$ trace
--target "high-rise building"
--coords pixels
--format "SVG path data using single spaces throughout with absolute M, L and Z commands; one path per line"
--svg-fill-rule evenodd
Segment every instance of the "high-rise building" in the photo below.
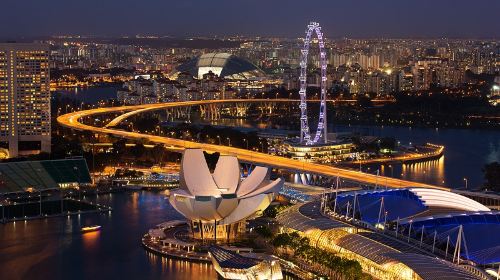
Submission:
M 330 64 L 332 64 L 335 68 L 348 63 L 349 58 L 347 55 L 343 54 L 338 54 L 336 53 L 331 55 L 331 59 Z
M 358 62 L 363 69 L 375 69 L 375 70 L 380 68 L 380 56 L 378 55 L 367 55 L 361 54 L 360 56 L 359 54 Z
M 10 158 L 18 156 L 20 150 L 50 152 L 51 144 L 50 89 L 49 66 L 49 46 L 38 44 L 14 43 L 0 43 L 0 142 L 8 145 Z

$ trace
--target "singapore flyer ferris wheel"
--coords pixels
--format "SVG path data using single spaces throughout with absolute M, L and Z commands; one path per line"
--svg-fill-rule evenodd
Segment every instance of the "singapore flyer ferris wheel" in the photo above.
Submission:
M 322 138 L 325 144 L 327 140 L 326 111 L 326 83 L 327 79 L 326 74 L 327 67 L 326 56 L 321 28 L 317 22 L 309 22 L 311 23 L 307 26 L 306 35 L 303 48 L 301 52 L 301 60 L 300 65 L 301 69 L 299 81 L 300 79 L 300 88 L 299 93 L 300 97 L 301 121 L 301 129 L 300 138 L 301 144 L 311 145 L 318 144 Z M 309 49 L 313 33 L 316 33 L 319 48 L 321 75 L 321 91 L 320 96 L 321 98 L 318 125 L 313 138 L 310 132 L 308 121 L 307 110 L 307 66 Z

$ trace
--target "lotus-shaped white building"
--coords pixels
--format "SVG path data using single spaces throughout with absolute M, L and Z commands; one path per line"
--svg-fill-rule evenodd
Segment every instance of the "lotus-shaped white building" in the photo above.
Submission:
M 211 173 L 201 149 L 186 149 L 183 153 L 180 175 L 180 188 L 170 192 L 169 200 L 172 206 L 189 220 L 194 239 L 233 240 L 245 232 L 246 219 L 260 213 L 266 209 L 273 200 L 275 194 L 283 184 L 283 179 L 278 179 L 273 181 L 269 180 L 269 168 L 257 166 L 244 180 L 241 180 L 239 161 L 235 156 L 220 155 L 213 173 Z

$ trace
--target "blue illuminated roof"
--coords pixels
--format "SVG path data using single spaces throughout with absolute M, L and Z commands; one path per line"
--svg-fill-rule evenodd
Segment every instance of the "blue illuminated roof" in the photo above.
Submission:
M 438 240 L 446 240 L 449 235 L 450 243 L 455 244 L 458 234 L 458 228 L 462 224 L 464 233 L 465 243 L 461 251 L 462 257 L 480 264 L 487 264 L 500 262 L 500 212 L 479 212 L 477 213 L 466 213 L 446 215 L 439 215 L 415 219 L 411 221 L 413 229 L 418 229 L 414 232 L 412 229 L 412 234 L 418 234 L 423 227 L 424 233 L 431 237 L 436 230 Z M 402 221 L 401 225 L 407 233 L 410 221 Z
M 352 213 L 354 198 L 356 195 L 356 212 L 360 211 L 361 220 L 372 224 L 377 223 L 381 206 L 382 197 L 384 201 L 382 209 L 383 213 L 387 212 L 387 221 L 392 221 L 401 218 L 412 216 L 421 212 L 427 209 L 419 197 L 409 190 L 407 189 L 396 189 L 392 190 L 368 191 L 351 192 L 343 194 L 339 194 L 337 201 L 337 207 L 336 211 L 346 215 L 347 211 L 347 205 L 349 202 L 350 213 Z M 381 220 L 383 223 L 383 214 Z M 335 204 L 332 202 L 331 207 Z

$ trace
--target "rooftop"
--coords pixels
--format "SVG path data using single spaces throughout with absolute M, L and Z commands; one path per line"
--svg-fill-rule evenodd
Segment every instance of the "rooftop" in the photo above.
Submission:
M 476 279 L 473 274 L 461 267 L 452 263 L 432 256 L 421 249 L 393 238 L 388 237 L 378 233 L 367 230 L 360 229 L 356 230 L 351 226 L 340 221 L 334 220 L 322 215 L 319 208 L 320 202 L 316 201 L 303 204 L 299 204 L 291 207 L 278 215 L 277 219 L 282 226 L 299 231 L 309 237 L 312 243 L 327 250 L 338 250 L 339 247 L 371 261 L 387 270 L 398 269 L 398 264 L 402 264 L 408 267 L 423 279 Z
M 455 280 L 476 279 L 473 275 L 462 267 L 458 266 L 446 261 L 433 257 L 418 254 L 408 253 L 389 253 L 385 255 L 404 264 L 410 268 L 423 279 L 428 280 L 448 280 L 446 279 Z
M 43 190 L 54 189 L 59 188 L 59 184 L 72 183 L 90 183 L 92 182 L 88 168 L 85 159 L 80 158 L 74 159 L 49 160 L 39 161 L 27 161 L 0 163 L 0 193 L 9 193 L 24 192 L 31 188 L 36 191 Z
M 260 77 L 264 75 L 263 71 L 248 61 L 228 53 L 206 53 L 190 60 L 187 62 L 177 67 L 177 70 L 181 72 L 188 72 L 193 76 L 201 79 L 206 74 L 210 72 L 216 74 L 217 76 L 229 79 L 250 79 Z
M 212 246 L 208 248 L 211 255 L 219 265 L 221 268 L 242 269 L 247 269 L 252 267 L 260 263 L 260 261 L 252 258 L 244 257 L 236 253 L 222 248 L 218 246 Z

